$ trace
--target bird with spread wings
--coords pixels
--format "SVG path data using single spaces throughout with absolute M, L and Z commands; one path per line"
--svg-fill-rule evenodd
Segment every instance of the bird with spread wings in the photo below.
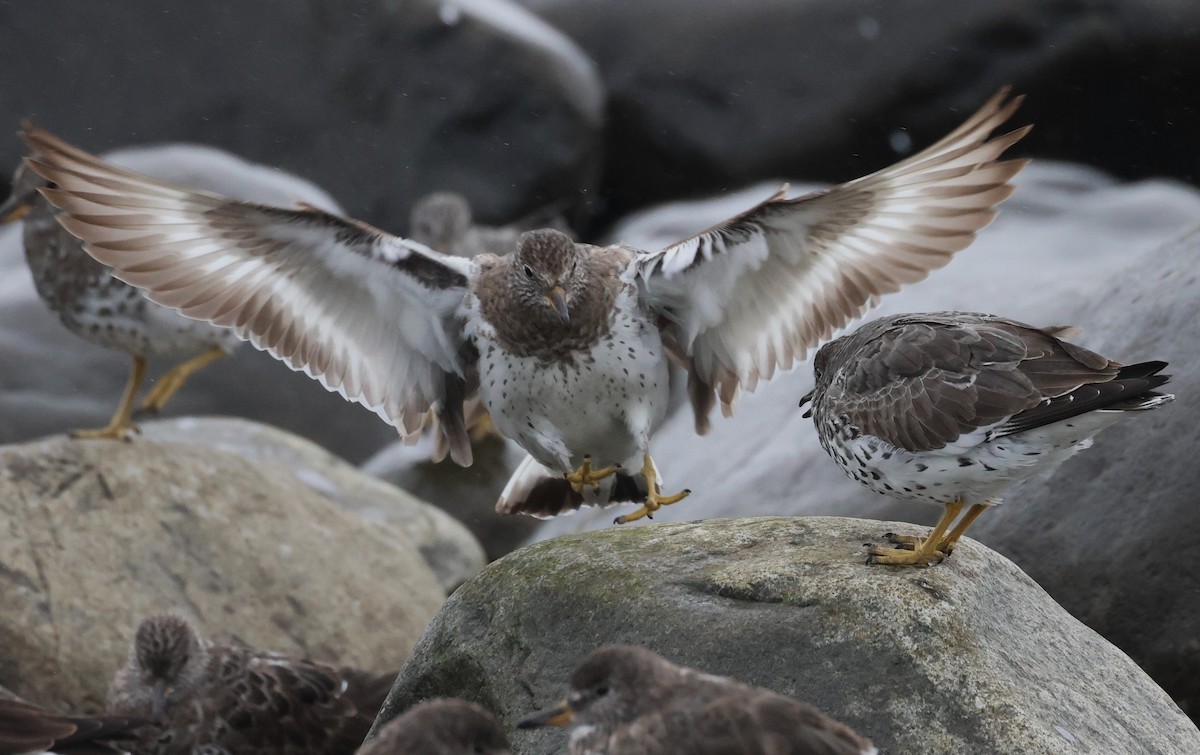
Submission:
M 54 185 L 42 192 L 60 210 L 59 222 L 83 241 L 88 252 L 152 300 L 196 319 L 234 328 L 240 337 L 376 413 L 409 438 L 420 431 L 431 409 L 454 462 L 471 464 L 471 444 L 463 419 L 464 400 L 479 396 L 502 432 L 529 452 L 496 504 L 500 511 L 549 516 L 583 505 L 633 501 L 642 507 L 617 522 L 636 520 L 688 494 L 663 495 L 649 440 L 666 415 L 668 359 L 684 364 L 698 432 L 707 430 L 709 413 L 718 403 L 728 416 L 738 393 L 805 358 L 807 352 L 888 294 L 944 265 L 991 221 L 1025 161 L 999 159 L 1030 127 L 991 137 L 1021 102 L 1002 90 L 949 135 L 922 151 L 868 176 L 795 199 L 780 193 L 716 226 L 657 251 L 586 245 L 553 230 L 526 232 L 509 255 L 449 256 L 367 225 L 305 206 L 287 210 L 184 189 L 109 164 L 35 127 L 24 130 L 31 169 Z

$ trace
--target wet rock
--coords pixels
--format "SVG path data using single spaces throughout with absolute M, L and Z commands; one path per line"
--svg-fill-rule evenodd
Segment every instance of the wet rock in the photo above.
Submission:
M 918 534 L 914 526 L 861 520 L 814 517 L 742 519 L 612 530 L 562 537 L 520 550 L 493 564 L 451 596 L 413 652 L 381 713 L 381 723 L 427 696 L 461 696 L 481 703 L 508 721 L 562 699 L 572 667 L 589 651 L 608 642 L 641 644 L 679 663 L 736 678 L 808 701 L 869 737 L 884 751 L 1058 753 L 1075 748 L 1082 752 L 1191 752 L 1200 748 L 1200 732 L 1135 663 L 1059 606 L 1011 562 L 973 541 L 966 541 L 944 567 L 921 569 L 865 566 L 862 544 L 889 529 Z M 562 752 L 565 734 L 521 731 L 512 735 L 515 753 Z

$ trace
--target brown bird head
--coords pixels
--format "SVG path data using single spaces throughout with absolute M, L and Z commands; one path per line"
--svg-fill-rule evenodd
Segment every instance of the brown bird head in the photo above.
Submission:
M 122 690 L 127 700 L 127 709 L 137 710 L 141 715 L 161 717 L 168 706 L 190 697 L 203 683 L 207 667 L 208 653 L 195 630 L 185 618 L 170 614 L 160 614 L 146 619 L 138 627 L 127 664 L 126 683 L 130 688 Z
M 517 298 L 534 312 L 543 317 L 549 315 L 556 317 L 564 327 L 570 325 L 572 300 L 582 291 L 586 283 L 587 266 L 584 252 L 566 235 L 558 231 L 545 229 L 523 233 L 519 240 L 517 250 L 511 261 L 510 284 Z
M 477 704 L 457 699 L 437 699 L 421 703 L 384 726 L 375 738 L 363 745 L 357 755 L 403 755 L 407 753 L 427 755 L 509 755 L 509 747 L 503 729 L 495 716 Z
M 678 680 L 679 669 L 651 651 L 635 646 L 604 646 L 585 658 L 572 675 L 568 697 L 559 706 L 530 716 L 518 722 L 518 728 L 536 728 L 546 726 L 593 726 L 606 731 L 635 720 L 671 691 Z
M 414 204 L 410 216 L 410 227 L 409 234 L 412 239 L 442 253 L 453 254 L 457 245 L 470 232 L 472 225 L 472 214 L 470 206 L 462 195 L 451 192 L 438 192 L 427 195 Z

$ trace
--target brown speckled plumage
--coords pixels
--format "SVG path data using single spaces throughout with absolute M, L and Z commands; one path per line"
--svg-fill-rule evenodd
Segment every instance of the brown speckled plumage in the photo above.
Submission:
M 351 755 L 364 739 L 395 674 L 373 674 L 290 657 L 235 644 L 223 645 L 202 640 L 187 621 L 171 614 L 148 618 L 138 629 L 127 664 L 116 675 L 109 691 L 109 711 L 114 714 L 155 718 L 161 731 L 157 738 L 138 749 L 134 755 L 189 755 L 202 748 L 246 755 Z
M 50 751 L 64 755 L 116 755 L 127 751 L 152 734 L 148 719 L 126 716 L 75 716 L 56 713 L 21 700 L 0 698 L 0 755 L 16 755 L 35 752 Z
M 900 315 L 878 319 L 820 348 L 814 360 L 815 385 L 811 412 L 823 447 L 848 475 L 874 491 L 897 498 L 946 505 L 950 513 L 965 503 L 976 508 L 945 543 L 950 547 L 985 506 L 998 504 L 1004 490 L 1088 447 L 1095 433 L 1135 412 L 1160 406 L 1173 398 L 1153 390 L 1168 381 L 1164 362 L 1148 362 L 1126 366 L 1063 339 L 1061 329 L 1041 329 L 999 316 L 957 312 Z
M 509 755 L 509 749 L 503 728 L 495 716 L 478 704 L 456 699 L 436 699 L 421 703 L 386 724 L 373 739 L 364 744 L 357 755 Z

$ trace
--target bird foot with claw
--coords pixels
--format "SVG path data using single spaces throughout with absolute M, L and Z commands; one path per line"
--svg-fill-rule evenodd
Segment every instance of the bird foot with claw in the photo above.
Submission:
M 923 541 L 919 538 L 914 538 L 915 543 L 902 542 L 899 548 L 892 548 L 877 546 L 869 546 L 866 564 L 871 565 L 905 565 L 928 566 L 939 563 L 946 559 L 949 554 L 937 549 L 926 550 L 922 549 Z M 894 536 L 907 538 L 908 536 Z
M 653 513 L 663 506 L 676 503 L 684 499 L 691 493 L 690 489 L 684 489 L 678 493 L 668 496 L 664 496 L 659 493 L 652 493 L 648 495 L 641 508 L 629 514 L 614 518 L 614 524 L 625 524 L 643 518 L 653 519 Z
M 920 548 L 924 541 L 923 538 L 915 536 L 898 534 L 889 532 L 883 536 L 890 544 L 897 546 L 897 549 L 904 550 L 914 551 Z M 954 544 L 950 542 L 948 538 L 943 538 L 935 548 L 935 552 L 941 554 L 943 560 L 950 557 L 954 550 Z
M 103 428 L 74 430 L 70 434 L 70 438 L 78 440 L 95 440 L 100 439 L 121 440 L 130 443 L 133 435 L 142 433 L 140 429 L 136 424 L 121 424 L 119 425 L 110 425 Z
M 619 471 L 620 467 L 615 465 L 593 470 L 590 456 L 585 456 L 582 464 L 578 469 L 565 475 L 565 479 L 569 482 L 576 493 L 582 494 L 587 486 L 595 488 L 599 486 L 599 482 Z

